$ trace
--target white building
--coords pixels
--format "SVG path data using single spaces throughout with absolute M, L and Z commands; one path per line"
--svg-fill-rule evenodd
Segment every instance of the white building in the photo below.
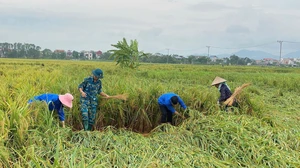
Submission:
M 91 51 L 84 51 L 84 55 L 86 59 L 91 60 L 93 59 L 93 52 Z
M 294 65 L 295 64 L 293 60 L 290 58 L 286 58 L 282 59 L 281 63 L 285 65 Z
M 216 56 L 211 56 L 208 58 L 210 58 L 212 62 L 217 62 L 215 61 L 219 58 Z

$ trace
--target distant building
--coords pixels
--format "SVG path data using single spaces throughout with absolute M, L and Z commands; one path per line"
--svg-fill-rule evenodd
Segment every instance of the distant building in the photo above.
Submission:
M 201 56 L 197 55 L 197 57 L 195 54 L 194 58 L 197 59 L 203 58 L 207 58 L 207 56 Z
M 211 56 L 209 57 L 212 62 L 217 62 L 215 61 L 219 58 L 216 56 Z
M 255 60 L 255 62 L 257 65 L 261 65 L 262 64 L 262 60 Z
M 172 57 L 176 59 L 183 59 L 184 57 L 180 55 L 176 54 L 173 54 Z
M 65 50 L 57 49 L 53 52 L 56 53 L 65 53 Z
M 102 53 L 103 52 L 99 50 L 99 51 L 96 52 L 95 55 L 96 53 L 96 58 L 99 59 L 101 58 Z
M 70 50 L 69 49 L 66 53 L 66 57 L 70 59 L 73 58 L 73 52 Z
M 283 60 L 282 58 L 281 64 L 286 65 L 294 65 L 295 64 L 292 58 L 284 58 Z
M 293 58 L 292 61 L 294 61 L 296 63 L 300 63 L 300 58 Z
M 275 65 L 273 64 L 278 64 L 279 63 L 278 60 L 271 58 L 265 58 L 262 60 L 262 64 L 266 65 L 270 64 Z
M 93 58 L 93 52 L 91 51 L 84 51 L 84 57 L 89 60 L 92 60 Z
M 156 53 L 154 55 L 158 56 L 162 56 L 164 55 L 160 53 Z

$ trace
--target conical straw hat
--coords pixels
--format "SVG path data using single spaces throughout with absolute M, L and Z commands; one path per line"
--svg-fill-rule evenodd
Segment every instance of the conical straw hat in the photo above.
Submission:
M 226 82 L 226 80 L 217 76 L 217 78 L 216 76 L 213 82 L 212 82 L 211 86 L 224 82 Z

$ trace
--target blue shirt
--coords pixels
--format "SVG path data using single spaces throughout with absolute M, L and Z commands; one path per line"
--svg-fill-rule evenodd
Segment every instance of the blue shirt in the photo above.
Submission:
M 42 94 L 34 97 L 33 100 L 31 99 L 27 102 L 30 103 L 34 101 L 45 101 L 48 105 L 48 109 L 51 111 L 56 110 L 59 116 L 59 120 L 61 121 L 64 121 L 65 119 L 64 111 L 63 109 L 63 105 L 59 99 L 59 95 L 57 94 L 49 93 L 45 93 L 47 94 Z
M 162 94 L 158 99 L 158 103 L 159 105 L 163 105 L 167 107 L 169 111 L 170 110 L 173 114 L 175 111 L 175 110 L 172 104 L 171 99 L 173 96 L 177 96 L 178 97 L 178 101 L 182 108 L 185 109 L 187 108 L 185 104 L 181 98 L 177 95 L 174 93 L 164 93 L 166 94 Z
M 82 91 L 86 93 L 88 99 L 89 96 L 90 98 L 93 97 L 97 97 L 97 94 L 100 94 L 102 91 L 102 84 L 100 79 L 99 79 L 95 82 L 92 76 L 91 77 L 85 78 L 83 82 L 78 86 L 78 90 L 80 88 L 82 88 Z

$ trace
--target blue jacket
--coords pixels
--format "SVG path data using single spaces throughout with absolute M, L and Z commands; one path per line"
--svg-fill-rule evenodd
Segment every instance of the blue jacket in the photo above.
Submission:
M 163 105 L 167 107 L 167 109 L 171 111 L 173 114 L 175 111 L 175 110 L 171 102 L 171 98 L 174 96 L 177 96 L 178 97 L 178 101 L 182 108 L 185 109 L 187 108 L 185 104 L 181 98 L 177 95 L 174 93 L 164 93 L 166 94 L 162 94 L 158 99 L 158 103 L 159 105 Z
M 82 88 L 83 92 L 85 92 L 87 96 L 87 98 L 91 98 L 98 97 L 96 96 L 102 92 L 102 84 L 100 79 L 98 79 L 95 83 L 93 77 L 91 76 L 92 77 L 85 78 L 83 82 L 80 85 L 79 83 L 78 89 L 81 88 Z M 83 98 L 82 96 L 81 98 Z
M 56 110 L 59 116 L 59 120 L 61 121 L 64 121 L 65 119 L 65 117 L 62 103 L 61 102 L 59 99 L 59 95 L 57 94 L 49 93 L 45 93 L 47 94 L 42 94 L 34 97 L 34 98 L 29 100 L 28 103 L 32 103 L 34 101 L 45 101 L 48 105 L 48 109 L 51 111 Z
M 227 100 L 232 94 L 230 90 L 226 84 L 225 83 L 221 83 L 219 87 L 220 96 L 218 101 L 221 102 L 223 102 Z

